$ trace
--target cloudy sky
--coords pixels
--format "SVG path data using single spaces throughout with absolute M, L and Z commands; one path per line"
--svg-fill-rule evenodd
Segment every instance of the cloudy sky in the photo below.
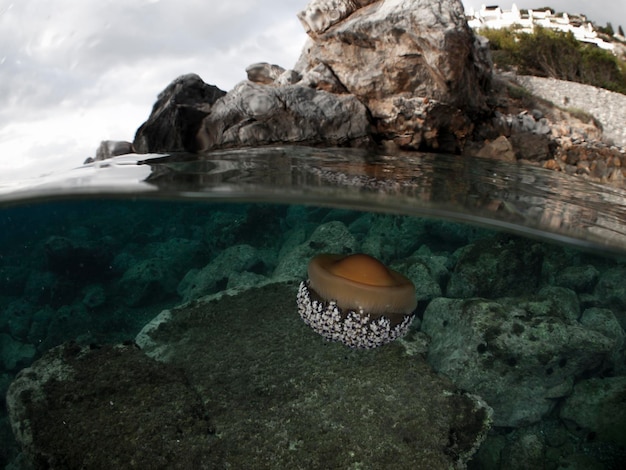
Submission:
M 228 90 L 245 77 L 245 67 L 255 62 L 266 61 L 288 68 L 294 65 L 306 38 L 295 14 L 306 6 L 307 0 L 134 0 L 82 0 L 23 0 L 12 2 L 0 0 L 0 182 L 74 167 L 93 154 L 101 139 L 132 140 L 135 130 L 147 117 L 158 93 L 172 80 L 181 74 L 195 72 L 207 82 Z M 586 13 L 590 19 L 603 25 L 610 20 L 615 28 L 621 24 L 626 28 L 626 1 L 596 0 L 590 12 L 587 0 L 533 1 L 517 2 L 519 8 L 532 8 L 548 4 L 557 10 Z M 480 8 L 480 2 L 464 0 L 465 7 Z

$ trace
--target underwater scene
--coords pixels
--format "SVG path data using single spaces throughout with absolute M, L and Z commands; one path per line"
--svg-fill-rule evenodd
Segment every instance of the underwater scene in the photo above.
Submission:
M 298 151 L 273 149 L 258 154 L 225 152 L 198 162 L 181 155 L 131 163 L 127 159 L 77 171 L 151 170 L 133 185 L 98 185 L 102 178 L 70 175 L 21 192 L 5 191 L 0 212 L 0 461 L 3 468 L 300 469 L 578 469 L 623 468 L 626 457 L 626 254 L 620 191 L 559 178 L 557 173 L 479 160 L 424 156 L 404 168 L 394 159 L 307 149 L 308 166 L 300 164 Z

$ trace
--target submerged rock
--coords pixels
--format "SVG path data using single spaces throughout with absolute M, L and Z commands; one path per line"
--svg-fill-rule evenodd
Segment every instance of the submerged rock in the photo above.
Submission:
M 365 353 L 349 350 L 344 345 L 326 342 L 302 323 L 295 310 L 296 283 L 281 283 L 250 290 L 235 296 L 197 302 L 166 312 L 144 328 L 137 340 L 147 354 L 182 369 L 204 399 L 219 439 L 211 452 L 216 467 L 229 465 L 235 468 L 350 468 L 360 463 L 373 468 L 425 469 L 462 467 L 481 441 L 488 427 L 489 413 L 478 398 L 459 392 L 446 380 L 435 375 L 422 357 L 408 357 L 399 343 Z
M 582 381 L 575 385 L 572 395 L 568 397 L 561 409 L 559 414 L 562 419 L 571 424 L 575 424 L 577 432 L 592 433 L 594 437 L 626 447 L 626 376 L 618 377 L 593 378 Z
M 565 307 L 562 292 L 545 291 L 543 296 L 502 299 L 496 301 L 478 298 L 468 299 L 437 298 L 426 307 L 421 330 L 432 338 L 427 359 L 434 369 L 450 378 L 457 386 L 483 397 L 494 409 L 494 423 L 498 426 L 520 426 L 539 421 L 554 408 L 557 398 L 567 396 L 571 391 L 576 377 L 601 365 L 616 347 L 616 339 L 584 327 L 573 318 L 572 307 Z
M 21 371 L 10 386 L 7 395 L 7 406 L 14 434 L 22 449 L 24 463 L 31 468 L 207 468 L 209 457 L 206 451 L 217 438 L 201 399 L 180 369 L 150 359 L 135 346 L 108 346 L 94 349 L 67 343 L 49 351 L 32 366 Z
M 53 349 L 11 383 L 7 398 L 12 428 L 29 462 L 37 462 L 40 468 L 72 468 L 97 466 L 104 468 L 356 468 L 440 469 L 463 468 L 485 438 L 490 425 L 491 410 L 477 397 L 458 390 L 449 381 L 434 374 L 422 356 L 407 356 L 399 343 L 371 351 L 352 351 L 339 344 L 325 343 L 301 322 L 294 308 L 296 284 L 281 283 L 214 299 L 191 303 L 160 314 L 136 337 L 143 351 L 131 346 L 82 348 L 72 343 Z

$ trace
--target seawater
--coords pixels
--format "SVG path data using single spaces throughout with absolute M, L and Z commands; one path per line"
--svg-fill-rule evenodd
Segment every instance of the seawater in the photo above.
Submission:
M 0 390 L 3 397 L 18 374 L 59 350 L 59 358 L 76 368 L 77 390 L 60 389 L 61 380 L 44 381 L 44 392 L 57 400 L 33 409 L 47 416 L 30 416 L 34 429 L 18 433 L 34 435 L 35 445 L 22 450 L 13 436 L 5 400 L 0 415 L 1 464 L 13 469 L 33 464 L 27 454 L 38 451 L 58 468 L 100 468 L 137 457 L 152 468 L 169 468 L 175 455 L 182 468 L 396 468 L 445 468 L 451 461 L 470 468 L 523 468 L 543 462 L 550 469 L 565 463 L 618 469 L 626 457 L 625 382 L 626 264 L 620 253 L 620 208 L 598 205 L 599 198 L 578 204 L 578 213 L 552 206 L 552 218 L 532 210 L 550 201 L 545 191 L 524 198 L 499 191 L 493 199 L 459 190 L 473 206 L 492 207 L 495 199 L 508 224 L 489 223 L 483 216 L 465 221 L 468 212 L 444 210 L 423 217 L 398 213 L 399 204 L 365 207 L 371 200 L 363 185 L 355 189 L 367 203 L 359 205 L 339 193 L 335 201 L 310 194 L 310 203 L 301 204 L 307 186 L 298 178 L 299 196 L 278 203 L 259 190 L 259 203 L 253 197 L 216 198 L 192 185 L 194 197 L 149 199 L 115 195 L 12 201 L 0 210 Z M 310 257 L 322 253 L 368 253 L 412 279 L 417 289 L 417 316 L 406 338 L 374 350 L 354 350 L 316 335 L 298 317 L 294 298 Z M 432 394 L 442 382 L 455 393 L 480 397 L 494 413 L 481 415 L 491 428 L 475 450 L 462 435 L 468 424 Z M 489 179 L 449 180 L 438 191 L 492 184 L 502 189 L 501 167 Z M 355 166 L 333 167 L 331 191 L 342 189 L 342 173 L 354 186 Z M 569 216 L 592 213 L 597 229 L 586 239 L 573 229 L 586 218 Z M 368 186 L 384 179 L 389 162 L 374 168 L 368 163 Z M 118 408 L 122 396 L 127 416 L 139 409 L 141 414 L 126 422 Z M 63 425 L 69 435 L 80 430 L 72 442 L 58 438 Z M 147 356 L 119 359 L 124 348 Z M 422 423 L 424 408 L 443 407 Z M 176 430 L 167 426 L 189 412 Z M 153 430 L 148 436 L 128 423 Z M 443 442 L 436 434 L 451 425 Z M 380 202 L 380 187 L 372 189 Z M 88 415 L 91 428 L 80 419 Z

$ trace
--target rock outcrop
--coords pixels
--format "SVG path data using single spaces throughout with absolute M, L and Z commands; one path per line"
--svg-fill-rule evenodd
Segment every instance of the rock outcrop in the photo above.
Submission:
M 137 131 L 133 143 L 133 147 L 137 153 L 185 151 L 197 151 L 197 145 L 195 137 L 203 118 L 209 114 L 211 107 L 225 92 L 214 86 L 206 84 L 197 74 L 188 74 L 177 78 L 160 93 L 148 119 Z
M 485 96 L 491 75 L 491 65 L 486 47 L 474 35 L 465 20 L 462 3 L 458 0 L 314 0 L 298 15 L 310 38 L 293 70 L 286 70 L 278 65 L 259 63 L 247 67 L 248 80 L 239 84 L 227 94 L 203 82 L 195 74 L 178 78 L 160 95 L 149 119 L 137 132 L 133 145 L 138 152 L 189 151 L 282 143 L 333 146 L 369 146 L 380 143 L 403 149 L 435 149 L 458 152 L 473 128 L 470 116 L 485 110 Z
M 366 107 L 353 95 L 338 95 L 299 85 L 290 85 L 276 87 L 245 81 L 239 84 L 223 98 L 217 101 L 203 122 L 197 137 L 200 150 L 222 148 L 265 145 L 275 143 L 339 146 L 363 146 L 371 143 L 369 124 Z
M 347 92 L 355 95 L 368 106 L 376 126 L 375 133 L 385 139 L 392 140 L 402 148 L 416 149 L 422 147 L 439 148 L 446 139 L 454 146 L 460 144 L 472 128 L 466 114 L 485 108 L 485 92 L 491 76 L 491 64 L 486 51 L 468 27 L 461 2 L 454 0 L 405 0 L 361 1 L 314 0 L 299 17 L 310 37 L 296 68 L 306 82 L 309 74 L 318 74 L 320 69 L 325 69 Z

